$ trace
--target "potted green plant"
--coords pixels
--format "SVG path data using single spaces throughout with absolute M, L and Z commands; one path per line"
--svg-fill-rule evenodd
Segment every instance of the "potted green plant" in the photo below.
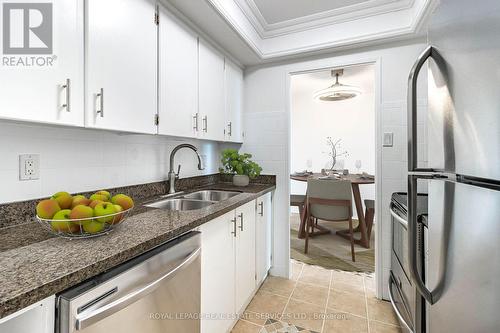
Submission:
M 262 168 L 256 163 L 249 159 L 253 156 L 247 153 L 239 154 L 238 150 L 234 149 L 224 149 L 222 152 L 222 159 L 221 157 L 222 168 L 219 169 L 221 173 L 229 174 L 233 174 L 233 184 L 237 186 L 246 186 L 249 184 L 250 178 L 254 178 L 260 175 Z

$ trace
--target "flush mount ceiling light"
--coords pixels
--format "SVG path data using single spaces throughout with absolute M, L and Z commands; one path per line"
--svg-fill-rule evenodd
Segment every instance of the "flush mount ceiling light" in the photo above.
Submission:
M 338 80 L 339 76 L 343 75 L 343 69 L 338 70 L 331 70 L 331 76 L 335 78 L 335 83 L 328 88 L 317 91 L 314 95 L 314 99 L 318 101 L 330 102 L 331 101 L 339 101 L 353 98 L 361 94 L 361 91 L 358 87 L 341 84 Z

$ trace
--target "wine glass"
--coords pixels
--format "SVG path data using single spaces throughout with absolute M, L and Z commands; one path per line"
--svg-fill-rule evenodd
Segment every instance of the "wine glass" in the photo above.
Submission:
M 355 166 L 357 169 L 357 174 L 360 174 L 360 169 L 362 165 L 362 164 L 361 160 L 356 160 L 355 162 Z

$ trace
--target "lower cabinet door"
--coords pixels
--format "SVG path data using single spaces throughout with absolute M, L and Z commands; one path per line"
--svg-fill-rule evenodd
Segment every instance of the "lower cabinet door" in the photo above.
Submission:
M 31 305 L 9 316 L 0 319 L 0 332 L 3 333 L 54 333 L 55 313 L 55 296 L 51 296 L 37 303 Z
M 219 333 L 228 331 L 235 319 L 233 316 L 235 312 L 235 260 L 234 256 L 235 252 L 234 219 L 234 210 L 224 215 L 202 225 L 200 229 L 202 236 L 201 286 L 201 311 L 202 315 L 201 328 L 201 333 Z
M 236 209 L 237 236 L 236 239 L 236 258 L 235 262 L 236 266 L 236 311 L 239 313 L 244 310 L 244 307 L 254 293 L 256 276 L 255 265 L 255 226 L 256 220 L 255 209 L 256 201 L 252 201 Z
M 272 242 L 271 238 L 272 230 L 272 208 L 271 193 L 267 193 L 267 194 L 257 199 L 256 236 L 255 240 L 256 242 L 256 261 L 256 285 L 258 286 L 265 278 L 271 266 L 271 246 Z

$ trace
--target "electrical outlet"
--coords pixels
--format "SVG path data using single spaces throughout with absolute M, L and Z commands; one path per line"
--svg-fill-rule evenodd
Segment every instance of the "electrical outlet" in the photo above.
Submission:
M 34 180 L 39 179 L 40 154 L 23 154 L 19 156 L 19 176 L 20 180 Z

